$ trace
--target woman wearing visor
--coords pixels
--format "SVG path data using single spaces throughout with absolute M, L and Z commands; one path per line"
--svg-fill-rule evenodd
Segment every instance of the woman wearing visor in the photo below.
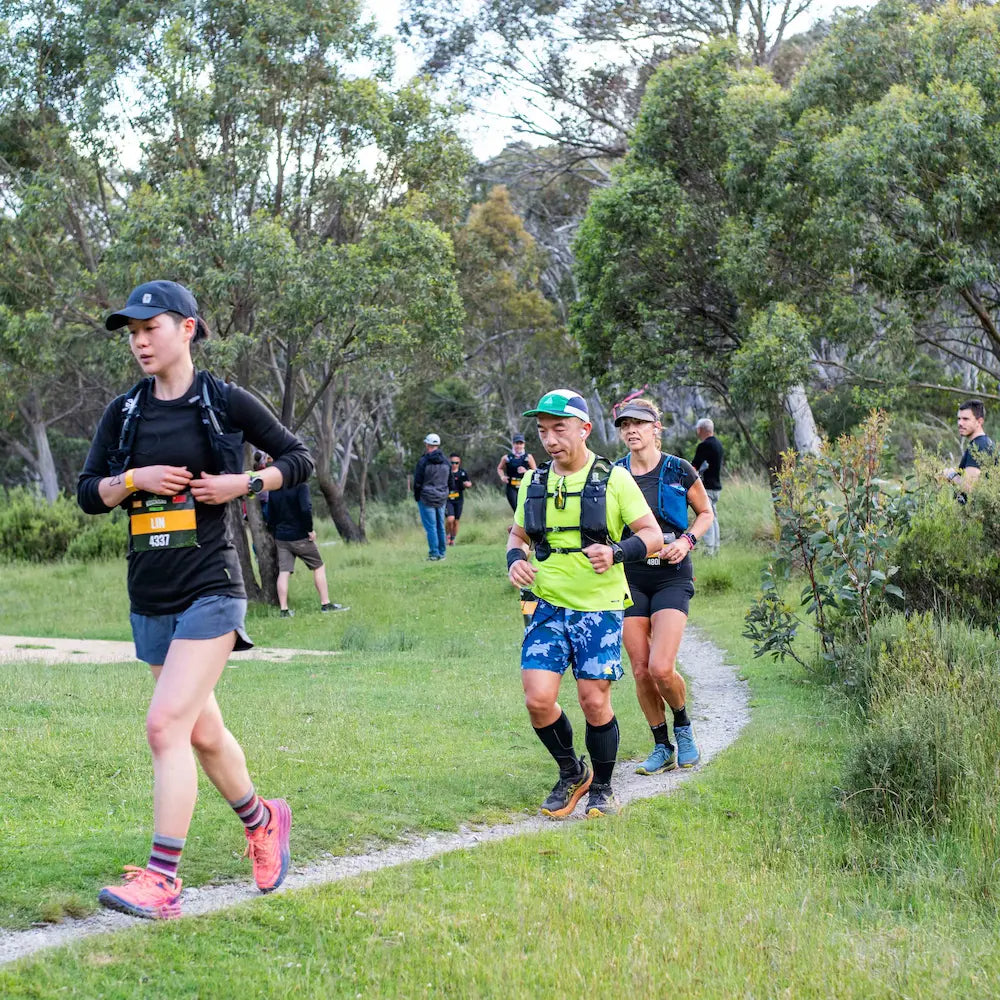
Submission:
M 145 377 L 129 392 L 114 399 L 103 414 L 78 483 L 78 501 L 85 513 L 101 514 L 121 505 L 129 516 L 128 592 L 137 657 L 149 664 L 155 683 L 145 721 L 153 766 L 153 838 L 147 866 L 127 866 L 123 884 L 103 888 L 98 899 L 105 906 L 144 918 L 179 917 L 181 882 L 176 876 L 197 796 L 197 761 L 242 822 L 258 888 L 270 892 L 283 881 L 288 867 L 291 812 L 284 799 L 261 800 L 254 789 L 240 745 L 226 727 L 213 691 L 231 652 L 252 647 L 243 625 L 247 602 L 240 566 L 226 523 L 227 501 L 300 484 L 310 476 L 313 465 L 306 447 L 247 392 L 194 368 L 191 344 L 208 336 L 194 297 L 182 284 L 157 280 L 135 288 L 124 307 L 105 321 L 109 331 L 128 326 L 128 345 Z M 243 438 L 274 457 L 273 464 L 252 473 L 243 472 Z
M 693 467 L 680 457 L 662 454 L 660 412 L 650 400 L 640 398 L 627 402 L 618 411 L 614 422 L 630 452 L 617 463 L 629 470 L 644 495 L 663 532 L 664 545 L 658 556 L 624 566 L 633 604 L 625 610 L 623 639 L 632 667 L 639 703 L 652 731 L 655 745 L 648 758 L 637 769 L 638 774 L 649 775 L 694 766 L 700 757 L 686 710 L 686 684 L 676 669 L 676 660 L 694 590 L 691 551 L 713 522 L 712 508 L 704 487 Z M 669 704 L 677 747 L 672 746 L 665 712 Z M 697 513 L 693 524 L 688 528 L 688 505 Z

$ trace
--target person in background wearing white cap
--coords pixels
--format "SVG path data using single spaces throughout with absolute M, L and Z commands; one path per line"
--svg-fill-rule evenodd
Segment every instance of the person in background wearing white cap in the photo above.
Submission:
M 123 885 L 106 886 L 98 896 L 100 904 L 139 917 L 159 919 L 180 917 L 181 880 L 176 875 L 198 792 L 196 760 L 242 821 L 257 885 L 265 893 L 278 887 L 288 872 L 291 811 L 285 799 L 262 800 L 254 789 L 243 750 L 224 722 L 213 690 L 232 651 L 252 648 L 244 624 L 247 603 L 239 561 L 227 527 L 227 502 L 293 487 L 309 478 L 314 465 L 306 447 L 251 394 L 194 367 L 191 346 L 209 335 L 190 290 L 172 281 L 153 281 L 133 289 L 125 306 L 106 320 L 107 330 L 128 327 L 128 346 L 146 378 L 106 407 L 77 483 L 78 503 L 88 514 L 105 514 L 120 505 L 129 516 L 128 592 L 137 658 L 148 662 L 156 682 L 145 720 L 153 765 L 153 838 L 147 867 L 127 866 Z M 249 473 L 242 470 L 244 438 L 275 457 L 272 465 Z
M 428 561 L 438 561 L 445 559 L 447 542 L 445 529 L 446 507 L 450 487 L 451 475 L 449 461 L 440 448 L 441 438 L 435 433 L 430 433 L 424 439 L 425 451 L 416 464 L 413 483 L 414 497 L 418 505 L 421 521 L 426 534 L 429 548 Z
M 584 794 L 589 792 L 585 815 L 592 819 L 616 813 L 618 806 L 611 783 L 620 736 L 611 701 L 611 683 L 622 677 L 621 648 L 624 608 L 631 602 L 622 564 L 660 552 L 663 535 L 640 489 L 626 470 L 591 452 L 586 443 L 592 427 L 586 401 L 574 390 L 560 389 L 545 394 L 536 407 L 523 415 L 536 417 L 540 441 L 553 460 L 523 479 L 506 552 L 509 580 L 514 586 L 532 589 L 539 599 L 521 646 L 521 675 L 526 704 L 534 731 L 559 767 L 559 779 L 540 810 L 552 818 L 569 817 Z M 571 666 L 586 722 L 586 744 L 594 771 L 574 751 L 572 725 L 557 700 L 563 673 Z M 619 544 L 625 525 L 633 535 Z M 528 557 L 533 543 L 534 561 Z
M 516 509 L 518 490 L 523 477 L 527 472 L 536 468 L 537 464 L 532 455 L 526 453 L 525 438 L 523 434 L 517 433 L 512 436 L 512 449 L 502 456 L 497 467 L 497 473 L 505 487 L 505 494 L 512 511 Z

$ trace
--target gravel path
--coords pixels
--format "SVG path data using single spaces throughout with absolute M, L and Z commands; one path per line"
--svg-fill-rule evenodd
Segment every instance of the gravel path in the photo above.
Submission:
M 647 777 L 636 775 L 628 762 L 620 762 L 615 774 L 615 790 L 622 804 L 671 792 L 683 782 L 695 776 L 717 753 L 729 746 L 749 719 L 748 686 L 737 678 L 733 667 L 725 664 L 722 651 L 690 627 L 682 642 L 679 659 L 692 691 L 692 712 L 702 762 L 694 769 Z M 293 867 L 278 893 L 342 880 L 364 873 L 421 860 L 541 830 L 553 821 L 537 815 L 514 818 L 511 822 L 489 827 L 462 826 L 458 831 L 409 838 L 366 854 L 338 857 L 330 855 L 314 863 Z M 119 913 L 103 910 L 87 918 L 20 931 L 0 931 L 0 965 L 48 948 L 69 944 L 95 934 L 122 930 L 143 922 Z M 260 894 L 252 883 L 184 889 L 183 899 L 185 917 L 201 915 L 260 898 Z M 83 650 L 91 644 L 87 641 L 42 639 L 38 643 L 66 642 L 75 650 Z M 274 650 L 254 650 L 262 658 Z M 281 655 L 310 651 L 280 650 Z M 131 643 L 115 644 L 127 647 L 135 658 Z M 581 805 L 575 817 L 583 818 Z M 21 643 L 34 641 L 19 637 Z

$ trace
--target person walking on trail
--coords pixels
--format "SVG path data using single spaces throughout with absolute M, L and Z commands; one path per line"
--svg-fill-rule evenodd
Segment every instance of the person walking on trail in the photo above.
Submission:
M 321 603 L 320 610 L 325 613 L 350 610 L 347 606 L 330 602 L 325 566 L 317 545 L 313 522 L 310 491 L 307 483 L 302 483 L 295 487 L 278 491 L 270 497 L 265 521 L 275 540 L 278 557 L 277 591 L 281 617 L 292 617 L 294 613 L 287 607 L 290 578 L 293 572 L 296 558 L 300 558 L 313 573 L 313 580 Z
M 250 777 L 242 748 L 226 727 L 213 691 L 231 652 L 253 647 L 243 625 L 247 604 L 238 557 L 227 530 L 226 505 L 230 500 L 295 486 L 310 476 L 314 464 L 305 446 L 247 392 L 194 367 L 190 346 L 209 335 L 190 290 L 170 281 L 152 281 L 134 289 L 123 308 L 106 319 L 109 331 L 128 325 L 130 349 L 145 377 L 131 391 L 113 400 L 103 413 L 77 484 L 78 503 L 86 513 L 103 514 L 121 505 L 129 516 L 128 592 L 137 658 L 148 662 L 156 682 L 145 720 L 153 764 L 153 841 L 147 866 L 126 866 L 123 884 L 105 887 L 98 896 L 101 905 L 144 918 L 179 917 L 182 881 L 176 875 L 198 792 L 195 758 L 243 823 L 256 884 L 264 893 L 279 887 L 288 871 L 291 810 L 284 798 L 260 799 Z M 274 464 L 254 474 L 241 471 L 244 438 L 274 456 Z
M 441 439 L 436 433 L 430 433 L 424 438 L 425 452 L 417 462 L 414 474 L 413 490 L 428 543 L 430 561 L 444 560 L 446 555 L 445 508 L 450 490 L 451 476 L 449 460 L 440 449 Z
M 542 813 L 556 819 L 570 815 L 583 795 L 589 792 L 585 815 L 597 818 L 619 810 L 611 785 L 619 741 L 618 726 L 611 703 L 611 683 L 622 676 L 621 657 L 622 613 L 630 601 L 622 563 L 642 560 L 662 547 L 661 531 L 641 491 L 627 471 L 588 450 L 587 440 L 592 428 L 586 401 L 574 390 L 560 389 L 545 393 L 536 407 L 523 415 L 536 417 L 540 440 L 551 460 L 522 480 L 507 548 L 508 575 L 513 586 L 531 589 L 539 599 L 521 645 L 521 673 L 526 705 L 534 730 L 559 767 L 559 779 L 541 807 Z M 576 755 L 572 725 L 557 700 L 562 674 L 572 666 L 579 702 L 586 720 L 585 742 L 594 769 Z M 626 525 L 633 535 L 619 544 Z M 534 559 L 528 557 L 533 543 Z
M 696 431 L 699 441 L 691 464 L 700 476 L 710 503 L 713 516 L 713 522 L 704 539 L 706 554 L 714 556 L 718 554 L 721 542 L 721 537 L 718 523 L 717 506 L 721 490 L 721 473 L 724 455 L 723 447 L 714 433 L 714 422 L 709 418 L 701 418 L 696 425 Z
M 473 485 L 466 470 L 461 466 L 461 456 L 453 452 L 449 457 L 451 480 L 445 512 L 446 516 L 445 530 L 448 546 L 454 545 L 458 530 L 464 504 L 464 492 Z
M 638 398 L 620 406 L 614 421 L 629 452 L 617 464 L 628 469 L 653 511 L 662 534 L 662 546 L 652 558 L 627 564 L 625 572 L 633 604 L 625 610 L 624 641 L 634 676 L 638 701 L 652 732 L 655 746 L 646 760 L 635 769 L 640 775 L 653 775 L 679 767 L 692 768 L 700 758 L 686 706 L 686 684 L 676 669 L 676 660 L 694 591 L 691 551 L 712 527 L 713 513 L 706 490 L 691 464 L 678 457 L 660 452 L 662 429 L 658 408 L 648 399 Z M 666 715 L 666 707 L 670 705 L 676 750 L 671 743 Z M 693 524 L 688 529 L 688 506 L 697 513 Z
M 497 466 L 497 473 L 504 485 L 506 498 L 512 510 L 516 509 L 518 494 L 518 489 L 526 473 L 537 468 L 537 464 L 532 455 L 526 453 L 525 439 L 523 434 L 517 433 L 512 436 L 511 450 L 503 455 Z
M 984 405 L 980 399 L 971 399 L 963 402 L 958 409 L 957 418 L 959 435 L 966 441 L 966 447 L 961 459 L 958 469 L 945 469 L 944 477 L 960 488 L 967 490 L 975 486 L 981 475 L 983 468 L 993 466 L 998 458 L 996 447 L 992 439 L 985 433 L 984 424 L 986 414 Z M 965 500 L 964 493 L 959 496 Z

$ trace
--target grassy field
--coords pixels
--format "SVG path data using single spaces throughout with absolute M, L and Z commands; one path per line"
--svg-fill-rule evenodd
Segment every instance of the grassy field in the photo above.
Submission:
M 604 996 L 777 997 L 991 997 L 1000 972 L 994 915 L 941 881 L 871 863 L 836 803 L 841 750 L 850 717 L 840 694 L 785 666 L 752 660 L 741 634 L 743 609 L 757 582 L 767 524 L 764 492 L 743 486 L 723 493 L 724 556 L 698 563 L 693 619 L 740 665 L 753 690 L 753 719 L 738 741 L 672 798 L 641 801 L 610 821 L 554 825 L 548 831 L 295 894 L 267 898 L 227 913 L 97 938 L 0 969 L 0 997 L 507 997 Z M 502 569 L 503 513 L 485 502 L 469 512 L 461 541 L 443 564 L 426 563 L 423 536 L 404 515 L 389 536 L 364 548 L 326 547 L 333 598 L 353 606 L 345 615 L 320 616 L 307 573 L 293 577 L 291 621 L 258 609 L 248 624 L 258 643 L 338 651 L 288 664 L 246 663 L 227 671 L 219 690 L 224 713 L 246 748 L 261 791 L 287 795 L 295 807 L 295 859 L 354 851 L 410 833 L 497 820 L 537 807 L 552 781 L 552 764 L 532 733 L 522 706 L 517 671 L 519 614 Z M 124 863 L 142 862 L 149 845 L 150 779 L 142 722 L 149 684 L 139 665 L 0 666 L 0 924 L 8 928 L 92 909 L 95 891 Z M 122 565 L 5 568 L 0 633 L 128 638 Z M 232 815 L 206 784 L 182 864 L 187 886 L 250 877 Z M 649 734 L 627 680 L 614 692 L 625 757 L 644 755 Z M 568 687 L 564 702 L 580 733 L 582 718 Z

